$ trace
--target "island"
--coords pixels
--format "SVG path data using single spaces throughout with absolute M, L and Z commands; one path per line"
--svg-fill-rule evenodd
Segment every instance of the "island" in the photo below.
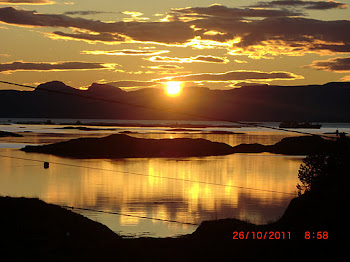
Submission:
M 61 156 L 76 158 L 131 158 L 154 157 L 185 157 L 200 156 L 223 155 L 232 153 L 232 147 L 224 143 L 212 142 L 208 140 L 202 139 L 179 138 L 175 139 L 153 139 L 137 138 L 122 134 L 115 134 L 100 138 L 80 138 L 62 142 L 47 145 L 35 146 L 27 146 L 20 150 L 27 152 L 31 152 L 51 154 Z
M 23 137 L 23 135 L 18 134 L 10 132 L 4 131 L 0 131 L 0 137 Z
M 305 136 L 287 137 L 273 145 L 249 144 L 241 144 L 233 147 L 224 143 L 214 142 L 200 138 L 195 139 L 189 138 L 161 139 L 136 138 L 128 135 L 119 133 L 99 138 L 80 138 L 52 144 L 35 146 L 26 146 L 20 150 L 26 152 L 43 153 L 66 157 L 86 159 L 99 158 L 132 158 L 155 157 L 168 157 L 172 158 L 185 157 L 193 157 L 210 156 L 227 155 L 235 153 L 260 153 L 267 152 L 276 154 L 291 155 L 307 155 L 338 150 L 342 150 L 337 142 L 333 140 L 326 140 L 319 136 Z M 349 142 L 343 143 L 341 147 L 350 148 Z
M 103 158 L 113 159 L 116 158 L 133 158 L 156 157 L 168 157 L 172 158 L 185 157 L 198 157 L 205 156 L 226 155 L 236 153 L 259 153 L 266 152 L 278 154 L 293 155 L 306 155 L 336 150 L 338 145 L 336 141 L 323 139 L 321 136 L 301 136 L 284 138 L 279 142 L 273 145 L 249 144 L 241 144 L 233 147 L 224 143 L 214 142 L 204 139 L 199 138 L 195 139 L 189 138 L 161 139 L 154 139 L 138 138 L 119 133 L 99 138 L 80 138 L 52 144 L 35 146 L 27 146 L 21 149 L 22 151 L 40 153 L 51 154 L 59 156 L 84 159 Z M 345 147 L 350 147 L 347 142 Z

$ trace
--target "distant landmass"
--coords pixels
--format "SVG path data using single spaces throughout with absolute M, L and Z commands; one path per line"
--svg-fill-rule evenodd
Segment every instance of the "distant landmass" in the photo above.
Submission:
M 202 118 L 198 118 L 192 115 L 198 115 L 230 120 L 245 121 L 285 121 L 283 120 L 346 122 L 350 122 L 350 82 L 334 82 L 321 85 L 297 86 L 249 86 L 228 90 L 213 90 L 203 87 L 188 87 L 184 89 L 181 96 L 176 98 L 167 97 L 162 90 L 154 88 L 146 88 L 128 92 L 108 84 L 93 84 L 86 90 L 75 89 L 57 81 L 40 84 L 35 90 L 28 91 L 0 90 L 0 118 L 55 118 L 98 119 L 177 120 L 207 120 Z M 166 110 L 180 111 L 189 113 L 190 115 L 171 113 Z M 104 99 L 113 100 L 121 103 L 113 103 L 102 101 Z M 101 99 L 101 100 L 87 99 L 81 96 L 87 96 Z M 158 110 L 148 109 L 149 107 L 166 109 Z M 138 107 L 129 104 L 139 105 Z
M 18 134 L 10 132 L 5 131 L 1 131 L 0 129 L 0 137 L 23 137 L 23 135 Z
M 331 151 L 339 152 L 345 148 L 349 150 L 349 140 L 344 141 L 341 148 L 339 143 L 332 141 L 326 140 L 318 136 L 308 136 L 288 137 L 273 145 L 249 144 L 243 144 L 233 147 L 224 143 L 214 142 L 204 139 L 179 138 L 171 139 L 153 139 L 137 138 L 122 134 L 115 134 L 104 137 L 98 138 L 80 138 L 46 145 L 32 146 L 26 146 L 20 150 L 28 152 L 42 153 L 75 158 L 132 158 L 155 157 L 198 157 L 203 156 L 226 155 L 234 153 L 258 153 L 267 152 L 279 154 L 294 155 L 305 155 Z
M 20 150 L 27 152 L 31 152 L 44 153 L 68 157 L 79 158 L 131 158 L 154 157 L 183 157 L 202 156 L 221 155 L 230 154 L 232 151 L 232 147 L 224 143 L 214 142 L 208 140 L 202 139 L 179 138 L 173 139 L 153 139 L 137 138 L 122 134 L 115 134 L 100 138 L 80 138 L 52 144 L 39 146 L 27 146 Z

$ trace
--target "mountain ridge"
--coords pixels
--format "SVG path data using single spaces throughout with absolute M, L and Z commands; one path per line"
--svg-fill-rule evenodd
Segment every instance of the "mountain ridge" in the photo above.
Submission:
M 85 90 L 73 88 L 59 81 L 52 81 L 38 85 L 36 89 L 29 91 L 0 90 L 0 117 L 7 118 L 11 117 L 52 118 L 84 118 L 107 119 L 129 119 L 148 120 L 152 119 L 167 120 L 203 120 L 205 119 L 182 114 L 170 113 L 166 111 L 179 111 L 194 115 L 238 121 L 285 121 L 283 120 L 345 122 L 350 121 L 350 82 L 332 82 L 321 85 L 293 86 L 248 86 L 227 90 L 211 90 L 205 87 L 185 87 L 181 96 L 174 98 L 166 96 L 163 90 L 151 87 L 130 91 L 126 91 L 112 85 L 94 83 Z M 91 98 L 106 99 L 116 101 L 115 103 L 94 100 Z M 147 108 L 161 108 L 166 110 L 156 110 Z M 130 104 L 139 105 L 140 107 L 130 106 Z M 86 95 L 89 99 L 81 97 Z

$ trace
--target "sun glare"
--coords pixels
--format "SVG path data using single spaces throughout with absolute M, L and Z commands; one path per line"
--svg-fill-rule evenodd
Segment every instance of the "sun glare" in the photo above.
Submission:
M 171 81 L 173 82 L 169 82 L 165 83 L 166 87 L 165 91 L 168 96 L 176 96 L 180 95 L 180 94 L 182 90 L 182 83 L 180 82 Z

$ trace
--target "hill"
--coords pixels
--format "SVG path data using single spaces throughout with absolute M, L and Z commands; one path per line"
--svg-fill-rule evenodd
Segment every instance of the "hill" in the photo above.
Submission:
M 44 153 L 77 158 L 107 158 L 162 157 L 183 157 L 200 156 L 223 155 L 232 153 L 232 147 L 224 143 L 212 142 L 208 140 L 202 139 L 179 138 L 175 139 L 151 139 L 137 138 L 122 134 L 116 134 L 100 138 L 82 138 L 41 146 L 27 146 L 21 150 L 28 152 Z

